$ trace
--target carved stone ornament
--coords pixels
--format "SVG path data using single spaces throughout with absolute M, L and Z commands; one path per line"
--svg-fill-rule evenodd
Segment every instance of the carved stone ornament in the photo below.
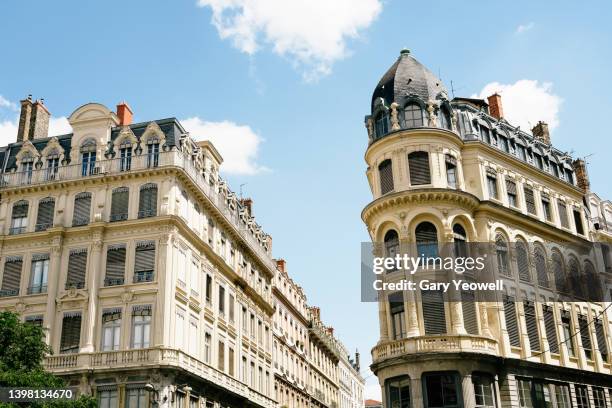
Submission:
M 400 126 L 398 116 L 398 104 L 394 101 L 391 105 L 391 130 L 393 131 L 400 130 Z

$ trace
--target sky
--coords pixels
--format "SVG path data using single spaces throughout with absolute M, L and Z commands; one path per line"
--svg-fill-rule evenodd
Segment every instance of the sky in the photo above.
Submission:
M 377 398 L 380 394 L 376 378 L 369 373 L 370 349 L 378 339 L 377 305 L 360 302 L 360 242 L 369 240 L 359 213 L 371 199 L 363 156 L 368 143 L 364 122 L 374 87 L 404 47 L 439 76 L 454 96 L 486 96 L 499 91 L 507 120 L 527 131 L 540 119 L 549 123 L 554 146 L 587 160 L 592 190 L 607 200 L 612 198 L 608 166 L 612 134 L 607 125 L 612 113 L 612 47 L 612 4 L 604 1 L 578 2 L 489 1 L 333 0 L 147 0 L 90 2 L 60 1 L 34 3 L 10 0 L 0 5 L 0 145 L 15 141 L 19 101 L 29 94 L 42 99 L 53 115 L 50 134 L 70 132 L 66 118 L 83 103 L 100 102 L 111 108 L 124 99 L 132 106 L 136 122 L 177 116 L 194 138 L 212 140 L 226 160 L 221 170 L 234 190 L 254 199 L 254 217 L 273 238 L 273 256 L 286 259 L 289 273 L 305 290 L 310 304 L 322 307 L 322 320 L 331 325 L 349 350 L 360 349 L 363 375 L 367 378 L 366 397 Z

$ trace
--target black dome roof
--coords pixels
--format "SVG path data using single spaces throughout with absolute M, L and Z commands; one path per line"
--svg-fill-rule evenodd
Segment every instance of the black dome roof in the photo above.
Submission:
M 425 103 L 436 98 L 441 92 L 448 92 L 440 79 L 435 76 L 432 72 L 414 58 L 407 49 L 403 49 L 400 53 L 398 60 L 394 63 L 382 77 L 374 91 L 372 97 L 372 111 L 374 107 L 375 100 L 380 97 L 384 98 L 386 104 L 390 105 L 393 101 L 402 104 L 405 97 L 411 94 L 415 95 L 421 99 Z

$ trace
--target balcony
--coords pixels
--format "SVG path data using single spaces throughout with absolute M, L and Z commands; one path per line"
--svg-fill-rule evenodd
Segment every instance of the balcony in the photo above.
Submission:
M 5 173 L 0 175 L 0 190 L 5 189 L 40 185 L 48 183 L 78 180 L 88 177 L 101 177 L 143 171 L 149 171 L 153 168 L 179 168 L 185 171 L 191 179 L 225 219 L 238 233 L 246 242 L 248 247 L 257 255 L 262 263 L 267 266 L 270 271 L 275 271 L 276 267 L 270 256 L 257 239 L 250 231 L 248 226 L 241 218 L 237 209 L 230 208 L 227 198 L 222 194 L 218 192 L 216 186 L 207 181 L 200 170 L 196 168 L 190 156 L 177 151 L 159 152 L 155 160 L 149 160 L 146 154 L 131 157 L 130 165 L 127 169 L 121 158 L 96 161 L 93 166 L 83 167 L 81 163 L 58 167 L 52 180 L 49 180 L 47 169 L 36 169 L 24 172 Z M 89 224 L 90 219 L 78 220 L 74 219 L 73 226 Z M 10 229 L 11 234 L 25 233 L 25 227 Z M 110 221 L 119 221 L 124 218 L 118 219 L 114 218 Z M 152 215 L 143 213 L 144 217 Z
M 601 217 L 594 217 L 590 219 L 595 229 L 595 230 L 600 231 L 604 231 L 604 232 L 612 234 L 612 221 L 606 220 L 605 218 Z
M 133 282 L 136 283 L 149 282 L 153 281 L 154 275 L 154 271 L 150 270 L 148 271 L 138 271 L 134 273 Z
M 372 354 L 373 364 L 386 359 L 397 357 L 408 354 L 431 353 L 456 353 L 467 352 L 494 355 L 498 355 L 498 346 L 495 340 L 485 337 L 466 335 L 432 335 L 407 338 L 383 343 L 376 346 L 372 349 Z
M 50 356 L 45 359 L 45 368 L 56 374 L 72 374 L 78 372 L 87 372 L 91 370 L 123 370 L 132 368 L 137 369 L 167 368 L 186 371 L 201 378 L 206 381 L 224 388 L 231 392 L 256 403 L 261 407 L 270 408 L 275 408 L 275 401 L 260 393 L 251 389 L 245 384 L 224 373 L 217 370 L 179 350 L 163 348 L 149 348 L 120 351 L 114 351 Z

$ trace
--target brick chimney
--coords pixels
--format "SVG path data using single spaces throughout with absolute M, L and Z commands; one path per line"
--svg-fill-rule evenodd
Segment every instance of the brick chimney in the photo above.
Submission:
M 576 182 L 579 188 L 586 194 L 590 189 L 590 182 L 589 180 L 585 161 L 582 159 L 575 159 L 572 163 L 576 176 Z
M 17 142 L 25 142 L 23 141 L 48 137 L 48 132 L 50 113 L 44 104 L 44 100 L 42 99 L 32 102 L 32 96 L 28 94 L 28 97 L 21 101 L 21 108 L 17 138 Z
M 488 100 L 489 107 L 489 111 L 490 115 L 498 119 L 504 118 L 503 117 L 503 110 L 501 96 L 497 93 L 495 93 L 487 98 Z
M 253 200 L 250 198 L 240 199 L 241 204 L 245 207 L 249 216 L 253 216 L 252 210 Z
M 312 314 L 315 319 L 316 317 L 316 320 L 320 320 L 320 308 L 315 306 L 314 306 L 310 308 Z
M 132 123 L 133 113 L 131 109 L 128 104 L 124 101 L 123 101 L 117 105 L 117 116 L 119 119 L 119 125 L 122 126 L 126 126 L 131 124 Z
M 533 127 L 532 132 L 532 133 L 534 137 L 547 145 L 551 144 L 550 134 L 548 126 L 548 124 L 542 121 L 539 121 L 537 125 Z
M 276 261 L 277 269 L 282 272 L 286 272 L 286 261 L 283 259 L 277 259 Z

